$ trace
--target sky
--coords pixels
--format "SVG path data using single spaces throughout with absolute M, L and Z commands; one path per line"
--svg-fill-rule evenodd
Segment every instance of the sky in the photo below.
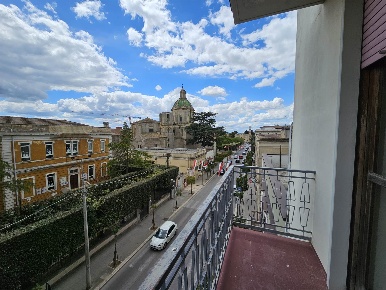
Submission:
M 283 125 L 292 123 L 296 42 L 296 11 L 235 25 L 228 0 L 128 0 L 60 1 L 52 2 L 32 0 L 0 0 L 0 115 L 66 120 L 101 127 L 105 121 L 113 128 L 129 122 L 129 117 L 134 122 L 147 117 L 159 121 L 159 112 L 169 112 L 177 99 L 182 86 L 196 112 L 216 112 L 216 126 L 223 126 L 227 132 L 254 130 L 266 125 Z

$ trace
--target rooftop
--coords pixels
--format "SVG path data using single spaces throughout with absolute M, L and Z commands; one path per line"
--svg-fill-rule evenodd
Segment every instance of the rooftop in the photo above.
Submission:
M 30 125 L 45 126 L 64 125 L 83 126 L 87 126 L 85 125 L 80 123 L 64 120 L 49 119 L 33 118 L 18 117 L 8 116 L 0 116 L 0 125 L 8 124 L 17 125 Z

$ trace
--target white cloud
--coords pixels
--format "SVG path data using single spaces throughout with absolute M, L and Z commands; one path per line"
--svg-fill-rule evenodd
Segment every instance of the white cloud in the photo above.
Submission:
M 131 44 L 135 46 L 140 46 L 141 44 L 143 35 L 139 32 L 133 28 L 129 28 L 127 31 L 128 38 Z
M 270 78 L 266 78 L 262 79 L 259 83 L 255 84 L 254 88 L 255 87 L 258 88 L 270 86 L 274 86 L 273 85 L 276 80 L 276 78 L 272 77 Z
M 227 96 L 226 90 L 225 89 L 218 86 L 209 86 L 204 88 L 197 93 L 199 93 L 204 96 L 211 96 L 220 97 L 224 97 Z M 221 98 L 223 99 L 225 98 Z
M 112 92 L 103 92 L 90 95 L 86 95 L 77 99 L 71 98 L 59 100 L 53 104 L 41 101 L 31 102 L 23 102 L 0 100 L 0 107 L 10 115 L 19 115 L 27 114 L 32 117 L 61 119 L 65 119 L 90 125 L 101 126 L 103 122 L 108 121 L 111 127 L 122 126 L 123 122 L 129 122 L 128 117 L 151 118 L 155 120 L 159 120 L 159 112 L 170 112 L 173 105 L 178 98 L 181 88 L 177 87 L 160 98 L 153 96 L 139 93 L 118 91 Z M 253 129 L 266 124 L 288 124 L 292 123 L 293 104 L 285 107 L 283 99 L 279 98 L 275 98 L 271 100 L 257 101 L 251 101 L 246 98 L 242 98 L 238 101 L 212 105 L 208 101 L 187 92 L 187 97 L 197 112 L 207 112 L 209 111 L 217 113 L 216 118 L 216 125 L 225 127 L 230 132 L 235 130 L 240 132 L 246 130 L 250 125 Z
M 236 39 L 229 40 L 230 30 L 238 28 L 233 23 L 230 7 L 222 6 L 219 10 L 209 14 L 208 19 L 202 19 L 197 23 L 187 22 L 173 22 L 166 0 L 120 0 L 120 5 L 126 14 L 130 14 L 133 18 L 138 17 L 142 18 L 144 24 L 142 28 L 143 45 L 150 49 L 140 55 L 152 63 L 163 68 L 189 67 L 180 71 L 192 75 L 219 77 L 226 77 L 230 79 L 255 79 L 276 77 L 277 79 L 282 78 L 294 71 L 296 24 L 296 11 L 269 18 L 269 22 L 262 28 L 251 33 L 239 32 L 243 42 L 242 46 L 237 43 Z M 213 28 L 213 24 L 220 27 L 220 32 L 224 37 L 210 35 L 207 29 Z M 213 1 L 207 1 L 206 5 L 210 5 Z
M 90 17 L 94 17 L 97 20 L 102 20 L 106 19 L 104 12 L 99 11 L 102 9 L 103 5 L 100 0 L 96 0 L 90 1 L 92 0 L 86 0 L 88 1 L 81 2 L 77 2 L 75 7 L 71 8 L 75 13 L 77 18 L 86 17 L 84 18 L 90 19 Z
M 129 87 L 128 80 L 116 67 L 115 61 L 107 57 L 101 52 L 101 48 L 94 43 L 91 35 L 84 31 L 72 32 L 66 23 L 60 20 L 55 20 L 44 11 L 38 9 L 29 2 L 25 2 L 25 11 L 13 5 L 8 6 L 0 5 L 0 41 L 2 45 L 0 53 L 0 96 L 6 99 L 15 100 L 19 99 L 28 100 L 46 99 L 46 91 L 57 90 L 83 92 L 96 92 L 105 91 L 115 87 L 124 86 Z
M 223 126 L 230 132 L 235 130 L 240 132 L 245 130 L 250 126 L 256 128 L 266 124 L 268 125 L 279 124 L 289 124 L 292 122 L 293 110 L 293 104 L 284 107 L 282 98 L 275 98 L 271 101 L 266 100 L 264 101 L 249 101 L 246 99 L 242 99 L 238 102 L 234 102 L 225 104 L 218 104 L 211 107 L 211 111 L 216 112 L 216 126 Z
M 162 87 L 160 85 L 156 85 L 155 89 L 158 91 L 162 90 Z
M 221 34 L 222 34 L 228 38 L 230 38 L 230 32 L 235 26 L 233 19 L 233 15 L 231 10 L 230 7 L 226 6 L 221 6 L 220 10 L 210 15 L 210 22 L 215 25 L 219 26 L 219 30 Z
M 57 14 L 56 10 L 55 10 L 57 6 L 57 3 L 55 2 L 51 2 L 53 3 L 46 3 L 44 6 L 45 9 L 54 13 L 55 14 Z

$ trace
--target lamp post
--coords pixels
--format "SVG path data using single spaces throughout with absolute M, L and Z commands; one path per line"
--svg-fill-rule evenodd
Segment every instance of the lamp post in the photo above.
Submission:
M 170 198 L 171 200 L 173 197 L 173 192 L 175 181 L 174 179 L 169 180 L 171 181 L 171 185 Z
M 88 229 L 87 212 L 87 202 L 86 197 L 87 193 L 86 184 L 87 181 L 85 180 L 87 177 L 84 173 L 82 177 L 83 182 L 83 186 L 82 190 L 83 194 L 82 193 L 83 201 L 83 206 L 84 226 L 85 247 L 85 254 L 86 274 L 86 289 L 90 289 L 91 287 L 91 281 L 90 264 L 89 243 Z

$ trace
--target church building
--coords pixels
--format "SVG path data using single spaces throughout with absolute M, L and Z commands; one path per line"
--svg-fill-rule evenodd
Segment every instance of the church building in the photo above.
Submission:
M 186 92 L 182 86 L 179 99 L 174 104 L 170 112 L 163 112 L 159 114 L 159 121 L 148 118 L 135 122 L 131 125 L 133 136 L 133 145 L 137 148 L 148 149 L 157 147 L 164 148 L 195 148 L 195 145 L 187 145 L 186 142 L 187 138 L 186 127 L 192 123 L 194 111 L 194 108 L 186 97 Z

